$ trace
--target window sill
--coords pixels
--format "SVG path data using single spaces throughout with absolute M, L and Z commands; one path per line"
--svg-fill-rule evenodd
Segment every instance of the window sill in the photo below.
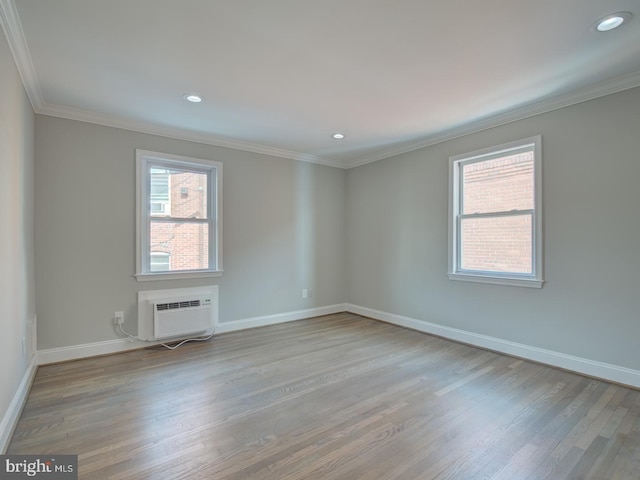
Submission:
M 542 288 L 544 281 L 539 279 L 529 278 L 523 278 L 503 276 L 499 276 L 477 275 L 465 273 L 449 273 L 448 275 L 451 280 L 493 284 L 534 288 Z
M 222 270 L 218 270 L 212 271 L 177 272 L 157 273 L 141 273 L 134 275 L 138 282 L 151 281 L 171 280 L 188 279 L 198 278 L 217 277 L 222 276 L 223 272 Z

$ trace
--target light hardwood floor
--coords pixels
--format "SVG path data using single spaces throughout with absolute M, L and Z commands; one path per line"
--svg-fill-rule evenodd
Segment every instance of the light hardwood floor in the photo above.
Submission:
M 340 479 L 358 480 L 425 479 L 485 480 L 564 479 L 640 479 L 640 395 L 638 391 L 475 348 L 349 314 L 341 314 L 221 335 L 206 343 L 190 343 L 172 352 L 161 347 L 41 367 L 7 453 L 78 454 L 80 479 L 232 479 L 289 480 Z

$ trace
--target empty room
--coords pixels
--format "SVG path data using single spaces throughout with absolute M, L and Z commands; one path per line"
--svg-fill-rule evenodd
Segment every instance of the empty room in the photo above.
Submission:
M 637 0 L 490 1 L 315 1 L 0 0 L 0 381 L 0 478 L 307 480 L 312 479 L 603 480 L 640 478 L 640 253 L 640 5 Z

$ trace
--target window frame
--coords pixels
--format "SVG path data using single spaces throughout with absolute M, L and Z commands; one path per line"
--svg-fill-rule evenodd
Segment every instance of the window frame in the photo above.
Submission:
M 544 285 L 543 274 L 542 170 L 542 135 L 535 136 L 495 146 L 449 157 L 449 227 L 448 250 L 448 277 L 452 280 L 456 280 L 525 287 L 540 288 Z M 532 216 L 532 274 L 525 274 L 510 272 L 503 272 L 467 270 L 461 268 L 461 217 L 470 218 L 475 218 L 495 216 L 515 216 L 527 214 Z M 461 211 L 462 203 L 461 197 L 462 193 L 462 166 L 494 159 L 525 151 L 532 151 L 534 170 L 533 209 L 504 212 L 492 212 L 488 214 L 471 214 L 463 215 Z
M 135 277 L 137 281 L 144 281 L 167 280 L 210 277 L 219 277 L 223 274 L 222 261 L 222 184 L 223 166 L 222 162 L 136 149 L 136 272 Z M 165 168 L 172 168 L 208 174 L 208 179 L 207 217 L 199 222 L 209 224 L 209 242 L 208 246 L 209 254 L 209 266 L 205 269 L 182 270 L 162 272 L 150 271 L 151 248 L 149 235 L 151 220 L 156 221 L 164 217 L 151 213 L 150 194 L 150 166 L 159 166 Z

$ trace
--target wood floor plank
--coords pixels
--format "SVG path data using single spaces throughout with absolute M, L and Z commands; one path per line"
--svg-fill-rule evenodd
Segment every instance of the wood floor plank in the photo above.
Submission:
M 561 480 L 565 479 L 624 480 L 640 478 L 640 392 L 465 345 L 345 313 L 215 336 L 210 342 L 187 344 L 173 351 L 158 347 L 40 367 L 7 453 L 42 454 L 78 454 L 80 479 L 336 480 L 450 479 L 455 480 Z

